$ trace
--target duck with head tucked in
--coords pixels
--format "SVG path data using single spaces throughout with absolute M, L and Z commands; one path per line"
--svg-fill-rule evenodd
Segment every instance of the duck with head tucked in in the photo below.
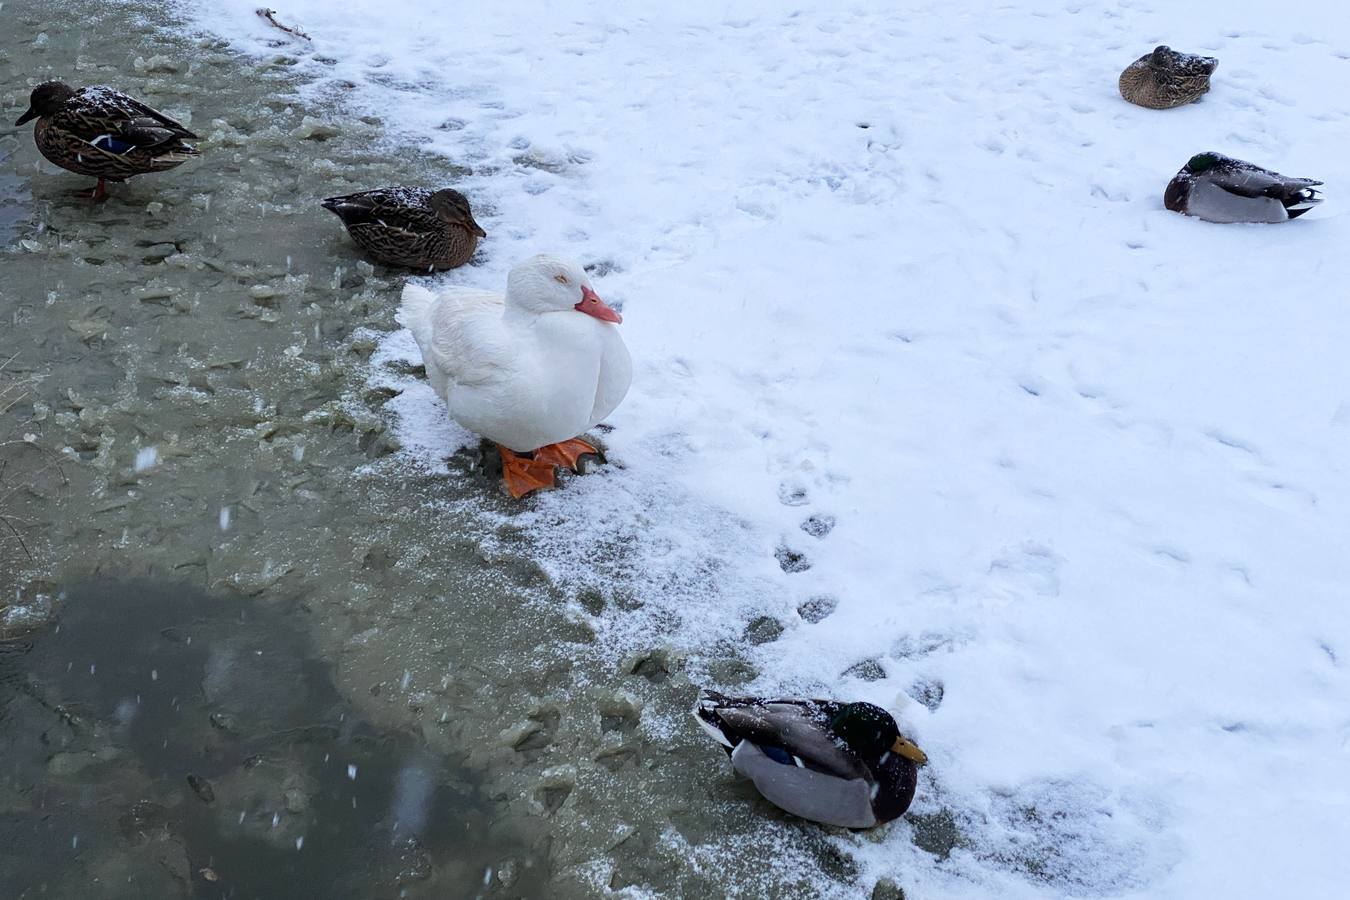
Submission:
M 1134 104 L 1153 109 L 1169 109 L 1194 102 L 1210 89 L 1210 78 L 1219 63 L 1216 58 L 1178 52 L 1162 44 L 1130 64 L 1119 77 L 1119 90 L 1123 98 Z
M 464 287 L 447 287 L 438 294 L 412 283 L 404 287 L 398 321 L 410 330 L 421 351 L 429 383 L 446 402 L 449 418 L 498 445 L 506 489 L 516 500 L 536 490 L 554 487 L 557 466 L 579 471 L 581 457 L 600 455 L 596 448 L 578 437 L 611 413 L 626 396 L 632 373 L 631 360 L 617 327 L 623 319 L 597 295 L 586 272 L 574 261 L 540 254 L 518 264 L 508 273 L 506 295 Z
M 355 243 L 371 258 L 383 264 L 426 271 L 455 268 L 468 262 L 485 232 L 474 219 L 467 198 L 457 190 L 447 188 L 433 192 L 428 189 L 396 186 L 376 189 L 325 199 L 321 204 L 340 218 Z
M 705 689 L 693 712 L 699 723 L 729 754 L 735 772 L 752 780 L 759 792 L 777 807 L 805 819 L 846 828 L 869 828 L 899 817 L 908 809 L 916 792 L 918 768 L 928 762 L 925 753 L 901 734 L 892 715 L 871 703 L 804 699 L 733 698 Z
M 80 194 L 96 201 L 106 200 L 106 181 L 120 182 L 137 175 L 169 170 L 200 154 L 187 140 L 198 137 L 177 121 L 119 91 L 101 85 L 75 89 L 61 81 L 49 81 L 38 86 L 31 92 L 29 109 L 15 122 L 16 127 L 36 118 L 34 138 L 41 155 L 64 169 L 99 179 L 94 190 Z
M 1319 190 L 1320 181 L 1285 176 L 1254 164 L 1209 151 L 1193 156 L 1168 184 L 1163 198 L 1166 209 L 1218 223 L 1278 223 L 1299 217 L 1322 201 Z

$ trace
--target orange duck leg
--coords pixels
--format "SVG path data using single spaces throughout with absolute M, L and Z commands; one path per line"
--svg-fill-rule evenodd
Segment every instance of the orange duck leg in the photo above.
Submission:
M 580 472 L 579 462 L 583 456 L 593 456 L 603 461 L 603 457 L 599 450 L 588 443 L 579 439 L 571 439 L 562 442 L 542 447 L 534 452 L 534 460 L 543 461 L 555 466 L 565 467 L 574 472 Z
M 536 490 L 552 488 L 556 486 L 556 477 L 554 463 L 519 455 L 498 443 L 503 471 L 503 480 L 507 490 L 514 499 L 520 499 Z
M 71 192 L 72 196 L 81 199 L 88 199 L 99 203 L 104 202 L 109 198 L 106 189 L 106 179 L 99 176 L 97 184 L 94 189 L 80 189 Z

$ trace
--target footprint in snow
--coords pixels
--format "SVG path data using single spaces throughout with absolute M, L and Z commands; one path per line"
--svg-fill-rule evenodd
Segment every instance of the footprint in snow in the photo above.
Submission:
M 784 625 L 775 618 L 768 616 L 760 616 L 748 623 L 743 634 L 744 639 L 755 645 L 761 645 L 775 641 L 781 636 L 785 629 Z
M 1191 563 L 1192 559 L 1190 555 L 1183 550 L 1173 546 L 1166 545 L 1153 548 L 1154 555 L 1166 561 L 1180 565 L 1187 565 Z
M 823 595 L 810 598 L 798 606 L 798 614 L 805 621 L 811 624 L 818 624 L 831 615 L 838 608 L 838 601 L 834 597 Z
M 816 538 L 823 538 L 832 531 L 836 523 L 835 517 L 827 514 L 813 514 L 801 523 L 801 530 Z
M 781 544 L 775 551 L 775 556 L 783 572 L 790 574 L 800 573 L 811 569 L 811 563 L 804 555 Z
M 1047 547 L 1031 542 L 1027 542 L 1017 547 L 1010 548 L 990 562 L 985 581 L 987 597 L 990 592 L 1009 601 L 1022 601 L 1037 597 L 1057 597 L 1060 591 L 1060 579 L 1057 572 L 1063 560 Z
M 1246 568 L 1239 565 L 1230 565 L 1225 569 L 1226 581 L 1238 588 L 1252 588 L 1252 582 L 1249 574 Z
M 922 678 L 914 682 L 907 690 L 906 693 L 928 709 L 934 712 L 940 707 L 945 695 L 944 683 L 939 679 L 932 679 Z
M 1262 501 L 1272 506 L 1293 512 L 1305 510 L 1309 507 L 1316 506 L 1318 502 L 1317 495 L 1303 488 L 1281 482 L 1254 477 L 1253 481 Z
M 850 677 L 869 682 L 884 680 L 887 676 L 886 670 L 878 659 L 866 659 L 846 669 L 841 673 L 841 677 Z

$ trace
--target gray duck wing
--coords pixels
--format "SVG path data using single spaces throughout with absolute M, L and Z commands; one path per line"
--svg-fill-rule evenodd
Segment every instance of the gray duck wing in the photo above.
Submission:
M 170 146 L 176 150 L 184 147 L 181 133 L 161 124 L 155 119 L 147 117 L 140 117 L 124 122 L 116 134 L 132 146 L 145 149 Z
M 1240 193 L 1229 189 L 1213 179 L 1197 178 L 1191 184 L 1187 201 L 1187 211 L 1206 220 L 1218 223 L 1260 222 L 1273 223 L 1285 221 L 1288 216 L 1284 205 L 1278 198 L 1256 193 Z
M 1259 167 L 1251 166 L 1221 172 L 1214 177 L 1213 183 L 1224 190 L 1241 197 L 1268 197 L 1283 201 L 1292 198 L 1301 191 L 1322 183 L 1308 179 L 1287 177 Z
M 742 703 L 733 702 L 715 707 L 713 711 L 727 735 L 755 744 L 779 764 L 808 768 L 836 778 L 871 780 L 871 774 L 859 758 L 829 732 L 828 723 L 833 705 L 827 701 L 766 700 Z
M 879 820 L 872 808 L 872 785 L 862 778 L 846 778 L 804 767 L 783 764 L 770 757 L 754 742 L 744 739 L 732 753 L 732 766 L 739 774 L 750 779 L 762 795 L 779 808 L 805 819 L 848 828 L 869 828 Z

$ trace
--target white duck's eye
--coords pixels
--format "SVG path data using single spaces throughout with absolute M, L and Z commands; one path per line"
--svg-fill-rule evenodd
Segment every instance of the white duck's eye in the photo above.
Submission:
M 565 275 L 559 274 L 554 276 L 554 280 L 559 283 L 565 285 L 570 284 L 568 279 Z

